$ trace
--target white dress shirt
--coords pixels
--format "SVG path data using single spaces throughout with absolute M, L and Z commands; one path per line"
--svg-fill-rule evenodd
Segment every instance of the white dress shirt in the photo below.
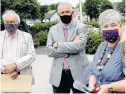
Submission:
M 6 32 L 4 44 L 3 49 L 3 60 L 6 62 L 2 62 L 2 65 L 10 64 L 15 63 L 15 62 L 18 58 L 17 57 L 17 49 L 18 37 L 18 33 L 17 32 L 12 36 L 11 36 Z

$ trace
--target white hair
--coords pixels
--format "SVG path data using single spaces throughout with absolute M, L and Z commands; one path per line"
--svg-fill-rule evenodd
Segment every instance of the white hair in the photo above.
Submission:
M 18 14 L 13 10 L 6 10 L 3 14 L 2 16 L 3 20 L 4 20 L 6 16 L 11 15 L 15 15 L 17 19 L 17 23 L 19 24 L 20 22 L 20 18 Z
M 99 24 L 102 26 L 104 26 L 111 23 L 117 23 L 121 24 L 122 22 L 122 18 L 120 14 L 120 13 L 113 9 L 109 9 L 105 11 L 100 14 L 99 19 Z
M 59 11 L 61 6 L 65 4 L 68 5 L 70 10 L 73 11 L 73 9 L 72 5 L 66 2 L 61 2 L 63 3 L 59 3 L 57 9 L 58 13 Z

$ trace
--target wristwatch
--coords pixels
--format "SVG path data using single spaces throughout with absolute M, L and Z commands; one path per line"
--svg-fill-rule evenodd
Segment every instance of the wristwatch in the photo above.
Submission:
M 113 90 L 112 85 L 111 87 L 111 83 L 110 85 L 109 83 L 108 92 L 112 92 Z

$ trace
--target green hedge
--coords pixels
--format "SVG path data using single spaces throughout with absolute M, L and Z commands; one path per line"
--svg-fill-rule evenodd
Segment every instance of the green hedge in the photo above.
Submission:
M 50 27 L 56 24 L 58 22 L 47 22 L 45 23 L 37 22 L 35 23 L 34 23 L 32 27 L 30 29 L 31 32 L 30 32 L 33 37 L 35 47 L 44 46 L 46 45 L 47 38 L 48 32 Z
M 101 42 L 101 38 L 102 40 L 101 35 L 99 31 L 90 31 L 87 42 L 86 47 L 86 53 L 89 54 L 95 54 L 96 51 L 98 46 Z
M 34 42 L 35 47 L 41 46 L 45 46 L 46 45 L 48 32 L 40 31 L 42 32 L 40 32 L 35 35 Z
M 100 28 L 98 21 L 93 21 L 91 22 L 87 22 L 86 24 L 90 25 L 97 28 Z
M 41 31 L 47 31 L 48 32 L 50 27 L 56 24 L 58 22 L 49 22 L 43 23 L 39 22 L 35 22 L 31 28 L 31 32 L 34 34 L 39 33 Z

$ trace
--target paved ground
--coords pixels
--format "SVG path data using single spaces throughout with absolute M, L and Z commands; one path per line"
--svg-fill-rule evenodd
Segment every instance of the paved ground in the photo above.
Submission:
M 43 48 L 39 48 L 36 50 L 36 54 L 37 54 L 35 62 L 32 64 L 33 68 L 33 73 L 35 78 L 35 82 L 36 82 L 34 86 L 33 84 L 33 88 L 32 93 L 52 93 L 52 88 L 50 83 L 49 82 L 50 71 L 52 62 L 52 58 L 50 58 L 46 55 L 46 51 L 44 46 Z M 93 55 L 87 55 L 90 61 L 94 60 L 93 59 Z
M 52 91 L 51 84 L 49 84 L 49 78 L 51 66 L 52 58 L 50 58 L 45 55 L 37 55 L 36 57 L 36 61 L 34 62 L 32 66 L 33 66 L 33 73 L 35 78 L 35 82 L 36 82 L 34 86 L 33 87 L 33 91 L 31 92 L 36 93 L 51 93 Z
M 39 55 L 43 55 L 41 54 L 45 55 L 47 53 L 46 48 L 47 47 L 44 46 L 36 48 L 36 54 Z

